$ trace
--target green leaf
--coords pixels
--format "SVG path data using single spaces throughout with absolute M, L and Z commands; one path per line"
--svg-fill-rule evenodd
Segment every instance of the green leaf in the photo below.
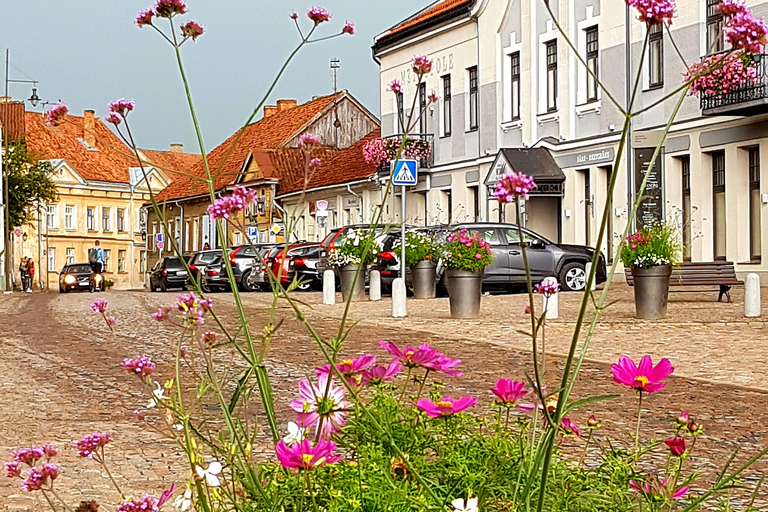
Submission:
M 563 414 L 564 416 L 572 411 L 592 404 L 616 399 L 620 397 L 620 395 L 614 394 L 583 398 L 569 403 L 563 408 Z

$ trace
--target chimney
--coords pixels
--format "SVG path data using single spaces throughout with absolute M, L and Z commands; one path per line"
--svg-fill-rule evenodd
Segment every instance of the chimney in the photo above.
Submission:
M 11 96 L 0 96 L 0 103 L 10 103 L 11 101 Z
M 297 100 L 291 99 L 286 99 L 282 100 L 277 100 L 277 111 L 280 112 L 286 111 L 295 108 L 297 105 Z
M 173 153 L 183 153 L 183 144 L 177 143 L 173 143 L 171 144 L 170 145 L 170 152 Z
M 278 113 L 278 107 L 276 106 L 264 106 L 264 119 L 266 119 Z
M 84 132 L 83 139 L 86 145 L 92 148 L 96 148 L 95 123 L 95 110 L 85 110 L 83 115 L 84 123 Z

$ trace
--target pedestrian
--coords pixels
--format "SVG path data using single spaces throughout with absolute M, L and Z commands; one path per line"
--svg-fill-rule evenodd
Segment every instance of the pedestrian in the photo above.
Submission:
M 19 269 L 21 280 L 21 291 L 24 292 L 28 289 L 30 280 L 29 276 L 28 261 L 28 257 L 22 257 L 20 262 Z
M 203 246 L 203 250 L 209 250 L 211 249 L 210 244 L 206 241 Z
M 28 285 L 27 289 L 27 293 L 33 293 L 32 286 L 34 281 L 35 267 L 33 259 L 28 256 L 27 261 Z
M 89 261 L 92 270 L 94 274 L 99 274 L 102 272 L 105 261 L 105 255 L 103 250 L 100 246 L 100 241 L 96 239 L 94 247 L 90 249 L 88 253 Z

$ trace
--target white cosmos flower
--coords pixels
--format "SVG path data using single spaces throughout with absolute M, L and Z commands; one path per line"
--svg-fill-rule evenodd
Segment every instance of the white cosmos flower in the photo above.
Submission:
M 182 512 L 186 511 L 190 509 L 192 505 L 192 493 L 191 489 L 187 488 L 183 495 L 179 495 L 173 503 L 174 508 L 179 508 Z
M 304 440 L 305 436 L 304 436 L 306 429 L 299 427 L 296 423 L 292 421 L 288 423 L 288 434 L 282 440 L 289 446 L 300 442 Z
M 198 476 L 202 479 L 204 478 L 207 484 L 211 487 L 217 487 L 221 485 L 220 481 L 217 475 L 221 473 L 222 469 L 222 465 L 218 461 L 214 461 L 209 465 L 208 469 L 204 470 L 200 466 L 196 466 L 195 470 Z
M 156 388 L 153 392 L 153 396 L 150 401 L 147 405 L 147 408 L 153 408 L 160 403 L 160 400 L 164 399 L 164 390 L 159 382 L 155 381 Z
M 478 497 L 470 498 L 465 503 L 464 499 L 460 498 L 454 500 L 450 503 L 454 508 L 454 512 L 478 512 Z

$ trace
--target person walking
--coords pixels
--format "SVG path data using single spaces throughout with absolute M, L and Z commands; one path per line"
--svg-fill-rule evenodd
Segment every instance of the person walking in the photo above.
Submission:
M 20 262 L 19 269 L 21 280 L 21 292 L 26 292 L 29 287 L 29 281 L 30 281 L 28 265 L 28 257 L 22 257 Z
M 105 261 L 105 255 L 103 250 L 100 246 L 100 240 L 95 240 L 94 245 L 88 252 L 89 263 L 92 270 L 91 285 L 91 292 L 98 290 L 103 291 L 103 282 L 101 274 Z
M 32 288 L 34 280 L 35 271 L 35 267 L 33 259 L 28 256 L 27 261 L 28 285 L 27 289 L 27 293 L 31 293 L 33 292 Z

